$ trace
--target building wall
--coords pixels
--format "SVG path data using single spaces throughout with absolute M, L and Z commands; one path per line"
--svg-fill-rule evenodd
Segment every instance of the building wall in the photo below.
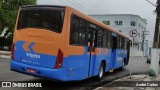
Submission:
M 137 36 L 134 39 L 134 49 L 130 51 L 133 51 L 133 54 L 131 55 L 136 56 L 147 56 L 148 52 L 148 45 L 144 45 L 144 48 L 143 47 L 143 37 L 144 39 L 143 31 L 146 31 L 147 23 L 147 21 L 143 19 L 139 16 L 138 15 L 124 14 L 109 14 L 107 15 L 88 15 L 90 16 L 97 20 L 101 22 L 106 21 L 110 21 L 110 22 L 109 26 L 116 29 L 117 30 L 118 30 L 127 35 L 132 41 L 132 37 L 129 34 L 130 31 L 136 29 L 138 33 L 137 32 Z M 117 25 L 116 26 L 115 21 L 122 21 L 122 25 Z M 135 22 L 135 26 L 131 26 L 131 21 Z M 143 50 L 143 48 L 144 49 L 144 53 Z M 144 42 L 146 41 L 145 39 Z

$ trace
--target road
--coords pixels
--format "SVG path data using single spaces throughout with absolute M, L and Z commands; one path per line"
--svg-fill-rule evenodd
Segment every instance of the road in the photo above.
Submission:
M 97 87 L 103 86 L 103 85 L 108 83 L 108 81 L 112 81 L 119 78 L 129 75 L 129 64 L 128 67 L 127 65 L 123 71 L 115 70 L 114 72 L 110 73 L 105 73 L 104 77 L 102 81 L 97 81 L 93 78 L 90 78 L 82 81 L 70 82 L 64 82 L 52 81 L 53 86 L 55 86 L 55 89 L 61 90 L 65 89 L 66 90 L 74 90 L 75 88 L 79 90 L 89 90 L 93 89 Z M 48 81 L 45 79 L 39 78 L 35 78 L 35 77 L 22 74 L 11 71 L 10 70 L 9 61 L 11 60 L 7 59 L 1 59 L 0 57 L 0 81 Z M 146 63 L 146 59 L 144 58 L 139 57 L 135 57 L 131 59 L 132 63 L 131 65 L 132 69 L 132 73 L 135 74 L 144 74 L 148 73 L 149 68 L 149 64 Z M 33 88 L 26 88 L 27 90 L 31 90 L 31 89 L 33 90 Z M 15 90 L 19 90 L 18 89 L 20 90 L 21 89 L 19 88 Z M 11 88 L 10 88 L 11 90 L 13 89 Z M 81 86 L 83 87 L 78 87 Z M 90 87 L 87 87 L 88 86 Z

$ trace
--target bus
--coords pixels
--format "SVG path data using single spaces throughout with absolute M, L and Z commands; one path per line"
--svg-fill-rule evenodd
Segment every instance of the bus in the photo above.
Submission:
M 29 5 L 25 6 L 21 6 L 18 13 L 15 27 L 12 48 L 11 52 L 10 69 L 13 71 L 33 76 L 62 81 L 74 81 L 83 80 L 90 77 L 94 77 L 100 80 L 103 78 L 105 72 L 112 71 L 119 68 L 123 70 L 128 63 L 129 59 L 129 49 L 130 41 L 128 37 L 120 32 L 102 23 L 97 21 L 86 15 L 76 10 L 69 6 L 42 5 Z

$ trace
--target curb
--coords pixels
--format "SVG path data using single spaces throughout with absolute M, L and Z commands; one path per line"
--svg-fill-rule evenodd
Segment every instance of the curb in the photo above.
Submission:
M 11 55 L 11 52 L 9 51 L 0 51 L 0 55 L 4 55 L 9 56 Z
M 115 80 L 105 85 L 106 86 L 111 84 L 117 81 L 121 81 L 122 80 L 123 82 L 123 79 L 128 78 L 128 80 L 130 76 L 128 76 L 130 75 L 123 77 Z M 146 77 L 148 75 L 146 74 L 134 74 L 133 73 L 132 78 L 135 76 L 138 76 L 142 75 Z
M 132 75 L 132 79 L 129 79 L 129 76 L 126 76 L 122 78 L 115 80 L 109 83 L 102 87 L 98 87 L 93 90 L 160 90 L 160 88 L 156 86 L 151 86 L 146 84 L 146 87 L 144 83 L 144 86 L 138 85 L 138 87 L 136 83 L 135 82 L 135 86 L 128 86 L 130 87 L 126 86 L 110 86 L 108 85 L 112 84 L 117 81 L 141 81 L 145 81 L 143 82 L 148 81 L 148 82 L 151 81 L 156 81 L 156 82 L 160 80 L 160 74 L 157 75 L 157 77 L 151 77 L 146 74 L 140 74 L 136 75 Z M 128 82 L 127 83 L 127 84 L 124 85 L 128 85 L 128 83 Z M 119 84 L 118 82 L 117 84 Z M 156 85 L 158 85 L 157 83 Z
M 130 77 L 129 76 L 129 74 L 128 74 L 123 77 L 117 78 L 119 79 L 114 79 L 114 80 L 106 84 L 99 87 L 92 89 L 95 90 L 100 90 L 105 87 L 117 81 L 120 81 L 122 79 Z M 144 74 L 140 73 L 142 74 L 138 74 L 134 73 L 136 74 L 132 74 L 132 77 L 138 75 L 146 75 L 148 74 Z M 117 90 L 116 88 L 115 90 Z M 113 90 L 114 90 L 114 89 L 113 88 Z

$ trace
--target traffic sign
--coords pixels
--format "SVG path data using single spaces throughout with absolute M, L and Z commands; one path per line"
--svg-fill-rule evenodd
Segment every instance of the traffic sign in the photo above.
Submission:
M 129 33 L 131 37 L 136 37 L 137 35 L 137 30 L 133 29 L 135 30 L 131 30 Z

